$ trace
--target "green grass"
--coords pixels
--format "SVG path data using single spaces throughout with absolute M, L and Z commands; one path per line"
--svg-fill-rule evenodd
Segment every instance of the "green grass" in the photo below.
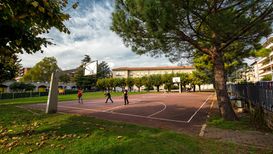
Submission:
M 44 96 L 40 97 L 36 97 L 22 98 L 12 99 L 0 100 L 0 105 L 3 104 L 7 105 L 8 104 L 25 104 L 42 103 L 46 103 L 48 98 L 47 96 Z M 87 92 L 83 94 L 83 98 L 84 100 L 100 98 L 105 98 L 104 93 L 102 92 Z M 77 94 L 72 94 L 68 95 L 59 95 L 58 99 L 60 100 L 58 101 L 64 101 L 77 100 Z M 124 94 L 121 92 L 114 92 L 110 94 L 112 95 L 112 97 L 118 96 L 122 96 Z M 133 93 L 129 93 L 129 95 L 138 94 L 142 94 L 147 92 L 131 92 Z
M 209 118 L 208 123 L 209 126 L 212 126 L 223 129 L 240 130 L 255 130 L 255 129 L 251 123 L 250 120 L 250 116 L 248 115 L 241 116 L 239 121 L 227 121 L 225 120 L 217 114 L 214 114 Z
M 214 141 L 165 130 L 150 128 L 118 122 L 113 122 L 82 116 L 63 114 L 53 114 L 49 115 L 42 113 L 44 112 L 34 110 L 37 114 L 18 108 L 13 105 L 2 105 L 0 108 L 0 153 L 44 153 L 48 154 L 55 153 L 75 153 L 79 154 L 83 153 L 106 154 L 127 154 L 125 153 L 132 154 L 137 153 L 146 154 L 187 153 L 191 154 L 200 153 L 254 153 L 272 153 L 273 151 L 252 148 L 233 144 Z

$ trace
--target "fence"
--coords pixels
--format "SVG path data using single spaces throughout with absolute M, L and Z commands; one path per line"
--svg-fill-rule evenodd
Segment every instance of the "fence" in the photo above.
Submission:
M 48 92 L 25 92 L 17 93 L 13 92 L 15 93 L 0 93 L 0 100 L 3 99 L 11 99 L 22 98 L 33 97 L 48 96 Z M 77 90 L 65 90 L 65 94 L 64 92 L 63 95 L 70 94 L 76 94 L 77 92 Z
M 258 106 L 262 106 L 265 109 L 269 111 L 273 112 L 273 82 L 258 82 L 254 84 L 231 84 L 227 85 L 228 90 L 231 94 L 243 99 L 248 102 Z

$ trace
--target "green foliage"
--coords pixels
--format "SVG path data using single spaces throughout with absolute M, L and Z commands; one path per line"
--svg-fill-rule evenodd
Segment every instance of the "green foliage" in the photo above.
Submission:
M 134 78 L 134 82 L 136 87 L 138 87 L 138 91 L 140 92 L 140 89 L 142 85 L 143 87 L 143 82 L 142 78 Z
M 106 78 L 111 77 L 111 70 L 108 64 L 104 61 L 102 61 L 102 62 L 98 64 L 97 77 L 98 79 L 102 78 Z
M 59 81 L 65 83 L 69 83 L 71 80 L 69 75 L 68 74 L 64 74 L 60 76 Z
M 26 83 L 25 86 L 25 91 L 33 91 L 34 90 L 36 86 L 30 83 Z
M 57 64 L 57 60 L 53 57 L 45 57 L 39 62 L 23 76 L 22 81 L 27 82 L 50 82 L 51 77 L 52 73 L 60 69 Z
M 193 71 L 190 75 L 189 77 L 190 79 L 189 78 L 191 85 L 195 86 L 193 85 L 198 85 L 199 87 L 199 92 L 201 89 L 200 90 L 200 85 L 201 85 L 209 83 L 209 79 L 208 77 L 204 72 L 200 71 Z M 194 86 L 194 90 L 195 92 L 195 88 Z
M 154 56 L 165 54 L 172 61 L 178 61 L 187 55 L 192 55 L 196 52 L 208 55 L 209 59 L 213 65 L 214 80 L 217 98 L 226 98 L 217 101 L 225 105 L 220 105 L 223 117 L 226 119 L 233 120 L 237 119 L 235 114 L 231 109 L 225 85 L 226 85 L 226 76 L 225 63 L 228 68 L 230 64 L 235 65 L 242 63 L 243 58 L 250 56 L 251 50 L 260 48 L 259 42 L 262 38 L 271 34 L 272 31 L 273 1 L 242 1 L 238 0 L 228 1 L 187 0 L 179 1 L 175 0 L 163 1 L 149 1 L 145 0 L 129 1 L 117 0 L 115 10 L 112 16 L 112 25 L 111 29 L 116 32 L 119 36 L 123 38 L 125 45 L 130 46 L 135 53 L 140 54 L 148 54 Z
M 164 85 L 164 89 L 168 89 L 166 90 L 171 91 L 171 89 L 173 85 L 172 79 L 174 76 L 174 74 L 164 74 L 162 78 Z
M 260 48 L 262 49 L 257 50 L 253 50 L 252 53 L 254 56 L 255 57 L 268 57 L 269 55 L 272 51 L 272 49 Z
M 15 82 L 13 83 L 9 86 L 12 91 L 17 92 L 28 91 L 32 91 L 34 90 L 36 86 L 32 84 L 28 83 L 19 82 Z
M 272 81 L 272 75 L 270 74 L 266 75 L 260 80 L 263 81 Z
M 103 61 L 102 62 L 98 64 L 97 73 L 97 75 L 94 75 L 84 76 L 84 67 L 87 63 L 91 62 L 91 58 L 89 55 L 85 55 L 85 56 L 82 60 L 82 64 L 78 67 L 76 72 L 73 78 L 72 77 L 72 81 L 76 82 L 77 86 L 78 86 L 82 87 L 86 89 L 90 89 L 96 85 L 98 79 L 109 77 L 111 76 L 111 72 L 109 67 L 107 63 Z M 106 88 L 107 87 L 102 87 L 102 89 Z M 108 87 L 109 89 L 109 84 Z M 112 85 L 110 86 L 113 87 Z M 112 84 L 114 83 L 110 83 Z
M 183 87 L 186 88 L 186 84 L 187 86 L 190 82 L 189 77 L 189 73 L 177 73 L 176 76 L 180 77 L 180 82 Z
M 152 78 L 149 76 L 143 76 L 142 79 L 144 87 L 145 85 L 145 90 L 150 91 L 148 90 L 153 90 Z
M 218 115 L 212 115 L 208 120 L 208 125 L 223 129 L 240 130 L 256 130 L 254 129 L 256 128 L 251 125 L 250 116 L 248 115 L 246 115 L 240 118 L 240 121 L 227 121 L 222 118 Z
M 61 32 L 68 33 L 70 32 L 63 23 L 71 17 L 63 10 L 68 6 L 68 1 L 64 0 L 60 0 L 50 1 L 43 0 L 27 1 L 22 0 L 17 1 L 13 0 L 2 0 L 0 7 L 0 30 L 1 28 L 0 37 L 0 53 L 6 54 L 23 53 L 34 53 L 41 50 L 42 46 L 46 46 L 52 44 L 49 40 L 44 37 L 40 34 L 49 33 L 49 29 L 54 28 Z M 75 5 L 73 8 L 77 6 Z
M 129 88 L 129 91 L 131 91 L 131 90 L 134 85 L 134 79 L 129 77 L 130 78 L 126 78 L 126 86 L 130 87 Z
M 0 55 L 0 83 L 1 83 L 7 80 L 11 80 L 15 78 L 18 74 L 19 70 L 21 68 L 20 61 L 22 60 L 19 60 L 17 55 L 13 54 L 9 55 L 3 55 L 1 52 Z
M 156 74 L 154 75 L 149 76 L 150 80 L 151 80 L 151 84 L 154 86 L 156 86 L 157 90 L 157 92 L 159 92 L 159 88 L 163 83 L 162 75 Z

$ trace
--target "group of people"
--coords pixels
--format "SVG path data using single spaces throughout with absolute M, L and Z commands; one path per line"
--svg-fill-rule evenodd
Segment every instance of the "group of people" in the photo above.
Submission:
M 83 90 L 80 88 L 78 88 L 78 94 L 77 92 L 78 99 L 78 103 L 83 104 L 83 100 L 82 98 L 83 94 Z M 128 105 L 129 104 L 128 95 L 128 90 L 125 89 L 123 93 L 124 101 L 124 105 Z M 108 102 L 109 99 L 113 104 L 113 101 L 111 97 L 111 94 L 108 90 L 105 94 L 106 98 L 107 96 L 105 103 L 109 103 Z

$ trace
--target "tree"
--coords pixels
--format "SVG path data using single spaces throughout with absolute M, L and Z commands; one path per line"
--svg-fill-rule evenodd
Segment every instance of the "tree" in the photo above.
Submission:
M 200 92 L 201 90 L 201 85 L 204 84 L 208 83 L 209 81 L 209 79 L 207 75 L 203 72 L 199 71 L 193 71 L 191 75 L 190 74 L 191 78 L 191 81 L 193 85 L 198 85 L 199 89 Z M 194 86 L 194 90 L 195 92 L 195 88 Z
M 104 78 L 106 87 L 108 91 L 112 89 L 114 86 L 114 79 L 112 78 Z
M 129 89 L 130 93 L 132 89 L 132 88 L 134 85 L 134 79 L 129 77 L 127 78 L 126 79 L 126 85 Z
M 145 88 L 148 92 L 153 89 L 152 81 L 150 76 L 143 76 L 142 78 L 143 84 L 145 87 Z
M 157 88 L 157 92 L 159 92 L 159 87 L 163 84 L 162 75 L 156 74 L 154 75 L 152 75 L 150 76 L 152 84 L 151 82 L 151 84 Z
M 34 90 L 36 86 L 30 83 L 26 83 L 28 84 L 25 84 L 25 91 L 33 91 Z
M 272 75 L 270 74 L 266 75 L 260 80 L 263 81 L 272 81 Z
M 176 75 L 180 77 L 180 85 L 182 90 L 182 85 L 184 88 L 185 89 L 186 89 L 186 85 L 188 85 L 190 83 L 189 78 L 189 74 L 187 73 L 179 73 Z
M 91 59 L 89 55 L 85 55 L 83 59 L 82 58 L 80 66 L 77 69 L 72 79 L 72 81 L 76 82 L 76 85 L 85 89 L 91 89 L 91 87 L 96 85 L 97 79 L 95 75 L 91 75 L 87 76 L 84 75 L 84 68 L 87 63 L 91 62 Z
M 164 88 L 168 90 L 168 92 L 170 92 L 173 85 L 172 78 L 174 75 L 172 74 L 164 74 L 162 78 L 163 78 Z
M 189 0 L 179 1 L 175 0 L 163 1 L 156 0 L 152 1 L 141 0 L 135 1 L 116 0 L 116 8 L 112 18 L 113 20 L 111 29 L 123 38 L 126 45 L 132 47 L 133 51 L 139 54 L 149 53 L 152 55 L 164 54 L 172 60 L 180 60 L 185 53 L 191 54 L 195 51 L 208 55 L 213 65 L 214 76 L 217 99 L 221 115 L 226 120 L 236 120 L 237 118 L 233 110 L 227 93 L 226 84 L 226 73 L 224 67 L 225 60 L 224 57 L 225 53 L 231 53 L 237 55 L 247 56 L 251 49 L 257 48 L 261 38 L 270 34 L 272 30 L 271 24 L 273 19 L 273 1 L 257 1 L 259 0 L 248 1 L 232 0 L 234 1 L 222 0 L 213 1 L 203 0 Z M 242 50 L 235 50 L 239 48 L 234 48 L 238 43 L 242 48 Z
M 18 59 L 17 55 L 13 54 L 9 56 L 5 56 L 1 54 L 0 55 L 0 83 L 5 82 L 3 81 L 14 79 L 17 75 L 21 66 L 20 61 L 22 61 Z
M 59 79 L 59 81 L 65 83 L 69 83 L 70 81 L 70 76 L 67 74 L 62 74 Z
M 82 62 L 82 65 L 84 65 L 90 62 L 91 62 L 91 57 L 88 55 L 84 55 L 84 57 L 81 62 Z
M 108 64 L 104 61 L 102 61 L 102 62 L 98 64 L 97 74 L 97 78 L 106 78 L 111 77 L 111 70 Z
M 52 73 L 58 70 L 60 70 L 60 68 L 58 67 L 56 58 L 52 57 L 45 57 L 39 62 L 28 72 L 23 76 L 22 81 L 29 82 L 27 81 L 34 82 L 49 82 L 51 78 Z
M 96 83 L 96 86 L 100 89 L 101 89 L 105 90 L 106 88 L 106 86 L 105 79 L 98 79 Z
M 142 85 L 143 87 L 143 83 L 142 78 L 134 78 L 134 83 L 137 88 L 138 88 L 138 92 L 140 92 L 140 89 Z
M 22 82 L 15 82 L 13 83 L 9 86 L 11 90 L 12 90 L 16 92 L 31 91 L 33 91 L 34 90 L 36 86 L 32 84 L 28 83 L 27 84 Z
M 42 51 L 42 47 L 53 44 L 41 34 L 45 33 L 49 33 L 49 30 L 54 27 L 56 29 L 61 32 L 68 33 L 70 32 L 63 23 L 70 18 L 69 14 L 65 13 L 65 8 L 70 7 L 67 0 L 57 0 L 53 1 L 41 0 L 30 1 L 14 0 L 2 0 L 0 8 L 0 46 L 0 53 L 3 53 L 3 55 L 12 55 L 16 53 L 34 53 L 38 51 Z M 74 3 L 71 7 L 76 8 L 78 3 Z

